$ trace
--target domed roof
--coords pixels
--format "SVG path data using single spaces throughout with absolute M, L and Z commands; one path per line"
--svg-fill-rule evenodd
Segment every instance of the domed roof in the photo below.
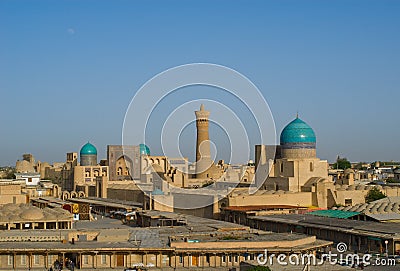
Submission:
M 297 117 L 297 118 L 288 124 L 283 130 L 280 137 L 280 142 L 282 146 L 282 144 L 291 143 L 316 143 L 316 137 L 314 132 L 312 128 L 306 123 L 302 120 Z
M 88 143 L 83 146 L 80 151 L 80 155 L 97 155 L 97 150 L 95 146 L 88 142 Z
M 44 216 L 43 212 L 39 209 L 39 208 L 33 207 L 26 210 L 21 213 L 20 217 L 25 220 L 31 220 L 29 221 L 39 220 L 43 218 Z
M 139 145 L 140 149 L 140 154 L 145 155 L 150 155 L 150 150 L 148 146 L 144 144 L 141 144 Z

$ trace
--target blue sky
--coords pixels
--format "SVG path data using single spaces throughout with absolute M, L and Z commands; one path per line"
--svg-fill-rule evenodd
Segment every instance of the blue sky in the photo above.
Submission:
M 351 1 L 90 1 L 20 1 L 2 0 L 0 4 L 0 112 L 1 116 L 0 165 L 12 165 L 25 153 L 33 153 L 39 161 L 65 161 L 65 152 L 76 151 L 89 140 L 98 147 L 100 159 L 106 157 L 106 144 L 120 144 L 123 120 L 130 101 L 141 85 L 158 73 L 175 66 L 195 62 L 210 62 L 230 67 L 245 75 L 257 85 L 270 105 L 278 132 L 300 112 L 300 117 L 314 128 L 318 142 L 318 157 L 332 161 L 339 155 L 347 157 L 353 161 L 400 160 L 398 113 L 400 77 L 400 1 Z M 188 127 L 180 143 L 184 154 L 193 160 L 194 150 L 194 125 Z M 160 154 L 161 150 L 156 143 L 150 145 L 153 154 Z M 226 159 L 223 150 L 217 158 Z M 225 142 L 223 136 L 215 142 Z

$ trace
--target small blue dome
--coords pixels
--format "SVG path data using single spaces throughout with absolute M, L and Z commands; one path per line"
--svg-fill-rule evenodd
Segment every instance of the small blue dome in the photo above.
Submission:
M 153 196 L 154 195 L 164 195 L 164 192 L 158 188 L 157 188 L 151 192 Z
M 140 149 L 140 154 L 145 155 L 150 155 L 150 150 L 148 146 L 144 144 L 141 144 L 139 145 Z
M 97 155 L 97 150 L 95 146 L 88 142 L 88 143 L 83 146 L 80 151 L 80 155 Z
M 280 137 L 280 144 L 283 145 L 289 143 L 289 144 L 294 143 L 316 143 L 316 137 L 314 132 L 312 128 L 306 123 L 302 120 L 298 118 L 296 118 L 296 119 L 289 123 L 283 130 Z

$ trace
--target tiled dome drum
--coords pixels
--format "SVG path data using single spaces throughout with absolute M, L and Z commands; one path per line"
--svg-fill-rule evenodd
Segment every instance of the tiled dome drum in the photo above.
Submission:
M 95 146 L 88 142 L 88 143 L 83 146 L 80 151 L 80 161 L 81 161 L 80 165 L 83 166 L 93 166 L 97 165 L 97 150 Z

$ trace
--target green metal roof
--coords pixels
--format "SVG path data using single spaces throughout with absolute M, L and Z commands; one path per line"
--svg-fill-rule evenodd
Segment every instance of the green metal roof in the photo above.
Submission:
M 360 214 L 360 212 L 356 212 L 337 210 L 318 210 L 316 211 L 310 212 L 309 214 L 317 216 L 325 217 L 338 218 L 346 219 Z

